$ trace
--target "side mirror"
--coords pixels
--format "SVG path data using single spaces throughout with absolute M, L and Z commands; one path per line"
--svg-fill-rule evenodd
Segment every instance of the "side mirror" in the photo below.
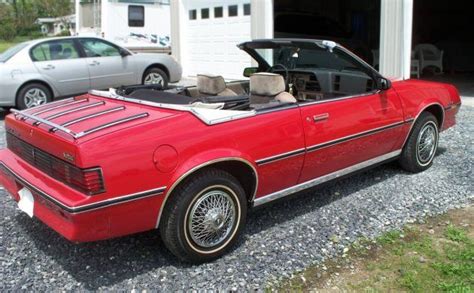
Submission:
M 244 69 L 243 76 L 245 77 L 249 77 L 254 74 L 258 71 L 258 68 L 256 67 L 248 67 Z
M 390 89 L 392 85 L 390 80 L 382 77 L 378 77 L 377 80 L 377 89 L 382 90 L 386 90 Z
M 130 52 L 122 48 L 121 47 L 119 52 L 122 57 L 125 57 L 131 55 Z

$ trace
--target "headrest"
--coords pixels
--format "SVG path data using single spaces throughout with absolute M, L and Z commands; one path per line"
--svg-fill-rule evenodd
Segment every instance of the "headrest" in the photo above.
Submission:
M 250 90 L 251 94 L 265 96 L 275 96 L 284 91 L 285 91 L 285 83 L 284 79 L 281 75 L 272 73 L 260 72 L 262 73 L 257 73 L 253 74 L 250 78 Z
M 204 75 L 200 74 L 198 75 L 197 76 L 197 87 L 199 92 L 204 94 L 215 95 L 219 94 L 220 93 L 226 89 L 226 84 L 224 79 L 222 76 Z

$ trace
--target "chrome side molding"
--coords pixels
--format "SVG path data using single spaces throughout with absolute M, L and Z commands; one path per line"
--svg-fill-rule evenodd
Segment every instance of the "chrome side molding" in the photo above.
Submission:
M 276 200 L 289 195 L 321 184 L 334 179 L 341 177 L 370 166 L 399 156 L 401 154 L 401 150 L 397 150 L 386 154 L 351 166 L 305 182 L 299 184 L 264 196 L 254 199 L 254 207 Z

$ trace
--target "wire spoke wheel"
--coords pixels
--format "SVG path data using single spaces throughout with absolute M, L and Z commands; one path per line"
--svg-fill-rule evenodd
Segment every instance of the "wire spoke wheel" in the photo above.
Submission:
M 205 248 L 209 248 L 217 246 L 224 242 L 235 228 L 237 216 L 237 208 L 235 202 L 230 194 L 226 190 L 218 189 L 212 189 L 205 192 L 192 206 L 188 216 L 187 229 L 192 240 L 195 243 L 199 246 Z
M 419 133 L 416 143 L 416 155 L 418 160 L 420 164 L 429 164 L 433 158 L 435 154 L 437 146 L 438 140 L 437 126 L 432 122 L 430 122 L 425 124 Z

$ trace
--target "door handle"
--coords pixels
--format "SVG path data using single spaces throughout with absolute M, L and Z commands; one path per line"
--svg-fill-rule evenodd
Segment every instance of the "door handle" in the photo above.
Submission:
M 95 66 L 100 65 L 100 62 L 95 60 L 91 62 L 90 65 L 91 66 Z
M 329 114 L 328 113 L 325 113 L 321 114 L 315 115 L 311 118 L 313 118 L 313 122 L 318 122 L 326 120 L 329 118 Z
M 50 70 L 55 69 L 55 66 L 50 64 L 49 64 L 44 67 L 42 68 L 45 70 Z

